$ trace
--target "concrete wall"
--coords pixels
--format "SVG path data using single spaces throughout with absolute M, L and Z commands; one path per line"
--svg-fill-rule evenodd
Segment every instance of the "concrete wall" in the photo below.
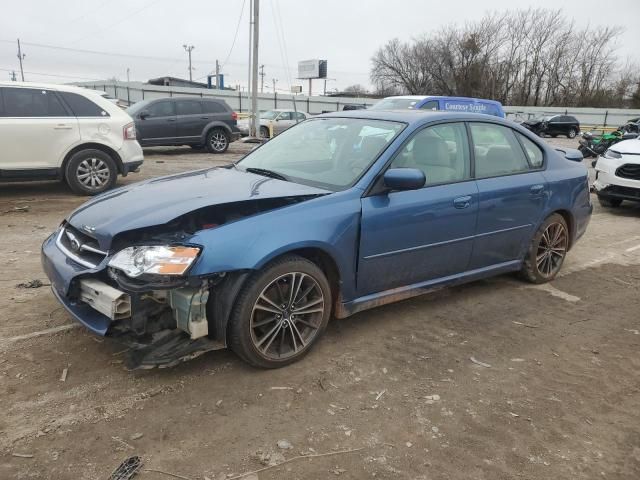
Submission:
M 190 97 L 211 96 L 224 99 L 237 112 L 248 112 L 250 105 L 250 99 L 246 93 L 227 90 L 218 90 L 194 88 L 157 86 L 139 82 L 108 82 L 82 82 L 77 84 L 85 87 L 108 92 L 109 94 L 132 104 L 143 99 L 186 96 Z M 640 110 L 564 107 L 503 106 L 508 118 L 515 120 L 524 120 L 541 115 L 564 114 L 573 115 L 585 126 L 603 126 L 616 127 L 622 125 L 629 119 L 635 117 L 640 117 Z M 339 111 L 347 104 L 356 104 L 370 106 L 377 102 L 377 99 L 361 98 L 331 97 L 277 94 L 270 93 L 258 95 L 258 104 L 260 111 L 275 108 L 294 108 L 294 97 L 297 110 L 316 114 L 324 112 Z
M 224 99 L 232 109 L 238 112 L 247 112 L 250 107 L 250 99 L 247 93 L 228 90 L 157 86 L 139 82 L 81 82 L 76 85 L 104 91 L 115 97 L 132 104 L 145 99 L 150 99 L 170 97 L 214 97 Z M 294 97 L 297 110 L 316 114 L 342 110 L 345 104 L 373 105 L 378 100 L 372 99 L 315 96 L 317 97 L 309 97 L 302 95 L 294 95 L 266 93 L 258 95 L 258 106 L 261 111 L 276 108 L 294 108 Z

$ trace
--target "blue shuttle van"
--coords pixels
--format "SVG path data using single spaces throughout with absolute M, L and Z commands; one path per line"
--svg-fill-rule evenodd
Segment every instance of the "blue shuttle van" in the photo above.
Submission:
M 505 114 L 500 102 L 493 100 L 480 99 L 464 97 L 430 96 L 415 96 L 398 96 L 386 97 L 371 107 L 371 109 L 378 110 L 398 110 L 411 109 L 453 111 L 460 113 L 464 112 L 485 114 L 505 118 Z

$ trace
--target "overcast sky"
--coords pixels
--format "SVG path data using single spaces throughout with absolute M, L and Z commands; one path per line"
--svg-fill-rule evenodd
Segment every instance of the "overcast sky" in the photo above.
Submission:
M 23 43 L 25 78 L 32 81 L 64 82 L 115 77 L 124 81 L 127 68 L 131 68 L 131 79 L 142 81 L 165 75 L 188 78 L 187 57 L 182 44 L 193 45 L 194 79 L 202 79 L 213 70 L 216 58 L 224 62 L 225 84 L 247 84 L 249 0 L 244 0 L 244 12 L 240 23 L 243 0 L 27 0 L 15 1 L 3 0 L 0 21 L 0 78 L 9 79 L 9 70 L 19 69 L 15 39 L 19 37 Z M 514 1 L 510 0 L 468 0 L 446 1 L 408 0 L 261 0 L 260 63 L 265 65 L 265 91 L 272 91 L 272 79 L 277 79 L 277 90 L 284 91 L 301 82 L 295 79 L 299 60 L 318 58 L 328 59 L 328 89 L 342 88 L 355 82 L 369 86 L 370 58 L 377 48 L 394 37 L 406 40 L 438 29 L 445 25 L 476 20 L 486 12 L 533 6 L 563 9 L 564 14 L 579 26 L 617 25 L 626 29 L 620 39 L 618 54 L 623 59 L 629 57 L 640 65 L 640 0 L 620 0 L 610 5 L 598 0 L 567 1 L 563 0 Z M 314 81 L 314 93 L 322 92 L 323 81 Z M 238 24 L 239 29 L 235 45 L 231 48 Z M 285 41 L 278 42 L 279 32 Z M 111 53 L 103 55 L 87 51 Z

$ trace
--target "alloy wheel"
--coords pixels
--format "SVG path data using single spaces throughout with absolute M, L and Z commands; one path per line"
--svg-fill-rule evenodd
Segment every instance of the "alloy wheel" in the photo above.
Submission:
M 81 184 L 89 190 L 100 190 L 103 186 L 109 182 L 111 175 L 108 165 L 102 159 L 93 157 L 80 161 L 76 170 L 76 177 Z
M 252 342 L 256 350 L 264 357 L 271 360 L 282 360 L 300 354 L 310 345 L 318 333 L 322 322 L 326 306 L 324 296 L 321 288 L 317 281 L 310 275 L 300 272 L 292 272 L 278 277 L 266 286 L 256 300 L 252 309 L 250 325 Z
M 227 145 L 227 138 L 225 134 L 221 131 L 216 131 L 211 134 L 210 141 L 211 146 L 214 151 L 224 151 Z
M 559 270 L 565 257 L 568 243 L 568 238 L 566 229 L 564 225 L 560 223 L 552 223 L 547 226 L 540 239 L 537 250 L 536 259 L 536 265 L 539 273 L 546 278 L 552 278 Z

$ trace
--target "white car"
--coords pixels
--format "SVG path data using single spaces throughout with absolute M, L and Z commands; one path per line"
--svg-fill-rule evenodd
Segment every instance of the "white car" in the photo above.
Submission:
M 296 124 L 305 120 L 308 118 L 308 114 L 290 109 L 274 109 L 260 112 L 260 126 L 259 133 L 261 138 L 270 138 L 270 127 L 274 137 L 280 133 Z M 249 135 L 249 119 L 238 120 L 237 125 L 242 136 Z
M 603 156 L 599 157 L 595 166 L 596 176 L 594 187 L 601 205 L 608 207 L 617 207 L 625 200 L 640 202 L 640 139 L 632 139 L 620 142 L 610 147 Z
M 65 181 L 76 194 L 95 195 L 114 187 L 119 173 L 124 176 L 138 169 L 143 162 L 143 152 L 137 140 L 134 122 L 124 110 L 94 91 L 71 86 L 10 82 L 0 82 L 0 181 L 16 181 L 57 179 Z

